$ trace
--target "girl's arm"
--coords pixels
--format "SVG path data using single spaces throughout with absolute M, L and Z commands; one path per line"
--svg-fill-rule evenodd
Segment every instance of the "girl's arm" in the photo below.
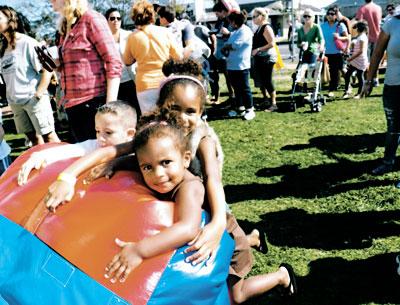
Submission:
M 105 278 L 111 278 L 111 282 L 119 281 L 124 282 L 131 271 L 141 264 L 144 259 L 153 257 L 160 254 L 176 249 L 187 243 L 195 237 L 199 229 L 201 221 L 202 206 L 204 198 L 204 188 L 202 184 L 199 180 L 193 180 L 182 185 L 177 194 L 175 199 L 176 205 L 177 221 L 170 227 L 163 230 L 159 233 L 153 236 L 147 237 L 138 242 L 123 242 L 117 239 L 116 243 L 123 248 L 112 260 L 106 267 Z
M 114 146 L 110 146 L 98 149 L 91 153 L 77 160 L 68 167 L 58 176 L 57 180 L 50 185 L 48 193 L 44 200 L 45 203 L 48 208 L 54 211 L 57 206 L 62 202 L 71 200 L 74 193 L 74 188 L 77 177 L 95 165 L 108 161 L 118 156 L 131 153 L 133 149 L 133 142 L 128 142 Z
M 211 210 L 211 221 L 206 225 L 195 239 L 189 243 L 191 246 L 185 250 L 186 253 L 198 250 L 196 253 L 187 258 L 188 261 L 192 261 L 194 265 L 208 259 L 213 260 L 220 243 L 223 234 L 226 227 L 226 204 L 225 197 L 220 170 L 220 166 L 216 154 L 216 144 L 210 137 L 206 137 L 201 140 L 197 151 L 200 158 L 203 169 L 205 187 L 208 200 Z

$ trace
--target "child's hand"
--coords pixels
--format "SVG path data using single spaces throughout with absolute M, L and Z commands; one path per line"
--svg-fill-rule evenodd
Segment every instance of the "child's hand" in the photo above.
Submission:
M 95 180 L 105 176 L 106 179 L 110 179 L 114 174 L 114 162 L 110 161 L 110 162 L 103 163 L 96 166 L 91 169 L 88 175 L 84 178 L 83 183 L 85 184 L 89 184 Z
M 217 249 L 219 248 L 221 239 L 225 229 L 225 226 L 218 226 L 212 223 L 209 223 L 201 230 L 194 240 L 189 243 L 189 247 L 185 250 L 185 254 L 186 253 L 197 251 L 185 260 L 192 263 L 192 265 L 196 265 L 206 260 L 206 264 L 213 262 L 215 258 Z
M 130 242 L 126 242 L 122 241 L 117 238 L 115 241 L 118 246 L 122 248 L 122 249 L 112 260 L 105 269 L 106 271 L 105 278 L 111 278 L 110 281 L 114 284 L 118 279 L 121 283 L 124 282 L 132 270 L 133 270 L 141 264 L 143 260 L 143 258 L 139 253 L 136 246 L 136 243 Z
M 47 164 L 46 165 L 46 160 L 43 154 L 37 153 L 33 153 L 29 158 L 21 167 L 21 168 L 18 173 L 18 177 L 17 182 L 18 180 L 18 185 L 23 185 L 27 183 L 27 180 L 30 173 L 34 168 L 37 169 L 44 168 Z
M 55 212 L 56 207 L 62 203 L 64 203 L 71 200 L 74 194 L 74 186 L 64 181 L 57 180 L 50 185 L 48 192 L 44 199 L 46 206 L 50 211 Z

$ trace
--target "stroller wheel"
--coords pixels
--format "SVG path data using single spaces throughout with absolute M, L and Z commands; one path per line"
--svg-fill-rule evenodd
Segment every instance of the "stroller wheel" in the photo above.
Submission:
M 289 111 L 294 112 L 295 112 L 297 108 L 296 102 L 297 101 L 293 100 L 289 103 Z
M 310 105 L 312 113 L 313 112 L 321 112 L 322 108 L 322 106 L 321 102 L 317 102 L 315 103 Z
M 318 102 L 319 102 L 323 105 L 326 105 L 326 97 L 321 95 L 320 97 L 319 95 Z

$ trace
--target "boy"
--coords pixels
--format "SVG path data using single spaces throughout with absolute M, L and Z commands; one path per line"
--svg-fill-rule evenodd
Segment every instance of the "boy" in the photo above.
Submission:
M 133 107 L 126 103 L 121 101 L 114 101 L 101 106 L 97 111 L 95 118 L 96 139 L 87 140 L 79 143 L 66 145 L 45 149 L 41 151 L 33 153 L 28 160 L 24 163 L 19 172 L 18 177 L 18 184 L 22 185 L 26 183 L 30 172 L 33 168 L 38 169 L 57 161 L 74 157 L 81 157 L 90 153 L 98 148 L 122 143 L 131 141 L 134 137 L 136 130 L 137 116 L 136 111 Z

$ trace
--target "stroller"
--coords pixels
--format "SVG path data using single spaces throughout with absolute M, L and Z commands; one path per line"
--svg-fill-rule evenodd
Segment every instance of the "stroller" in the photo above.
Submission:
M 326 104 L 326 99 L 322 93 L 321 95 L 321 73 L 323 65 L 324 52 L 321 52 L 318 56 L 316 64 L 311 65 L 303 62 L 303 50 L 301 50 L 299 56 L 299 62 L 296 68 L 296 72 L 292 76 L 293 82 L 292 87 L 291 104 L 291 108 L 294 112 L 296 109 L 298 104 L 304 104 L 308 103 L 312 112 L 320 112 L 322 109 L 322 105 Z

